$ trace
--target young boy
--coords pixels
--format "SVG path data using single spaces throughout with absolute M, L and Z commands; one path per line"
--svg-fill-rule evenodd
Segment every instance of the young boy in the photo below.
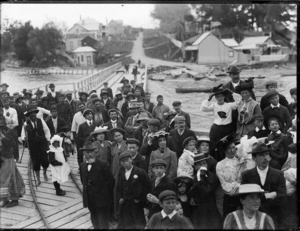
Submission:
M 265 128 L 264 123 L 264 116 L 261 114 L 255 114 L 252 118 L 254 122 L 255 126 L 255 129 L 252 131 L 248 133 L 248 139 L 249 139 L 254 136 L 258 139 L 263 137 L 267 137 L 269 133 L 267 129 Z
M 287 137 L 279 130 L 280 128 L 280 123 L 281 118 L 276 115 L 272 115 L 268 120 L 268 125 L 269 129 L 271 132 L 268 136 L 268 140 L 270 141 L 274 141 L 274 142 L 271 146 L 271 150 L 270 154 L 271 160 L 269 166 L 279 170 L 281 170 L 281 168 L 285 162 L 287 158 L 288 151 L 287 146 Z
M 175 192 L 170 190 L 166 190 L 162 192 L 161 192 L 159 196 L 159 203 L 162 208 L 162 211 L 157 213 L 152 216 L 148 223 L 146 227 L 146 229 L 193 229 L 193 226 L 187 220 L 187 219 L 182 216 L 181 216 L 175 211 L 177 199 L 177 196 Z

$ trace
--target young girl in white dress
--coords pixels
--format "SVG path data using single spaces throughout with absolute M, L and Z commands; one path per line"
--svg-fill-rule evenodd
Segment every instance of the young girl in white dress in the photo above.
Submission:
M 61 196 L 65 196 L 66 192 L 60 188 L 60 184 L 68 181 L 68 177 L 70 172 L 70 168 L 68 162 L 67 164 L 66 159 L 64 155 L 62 146 L 63 138 L 57 135 L 54 135 L 51 140 L 50 142 L 51 144 L 49 148 L 50 150 L 48 151 L 49 157 L 50 166 L 52 177 L 52 181 L 54 185 L 56 191 L 56 195 Z

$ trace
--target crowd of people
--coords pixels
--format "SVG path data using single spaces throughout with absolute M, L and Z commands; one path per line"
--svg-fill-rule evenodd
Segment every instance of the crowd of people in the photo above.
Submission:
M 214 87 L 212 94 L 198 106 L 201 111 L 212 112 L 214 120 L 208 135 L 197 136 L 192 129 L 190 115 L 182 110 L 181 101 L 174 101 L 172 107 L 165 105 L 163 95 L 156 96 L 157 104 L 151 102 L 151 93 L 145 91 L 136 81 L 137 66 L 134 79 L 130 81 L 124 77 L 121 81 L 122 85 L 115 93 L 105 82 L 99 96 L 95 90 L 88 92 L 79 92 L 79 100 L 73 99 L 74 93 L 70 91 L 57 92 L 53 83 L 46 86 L 45 92 L 39 89 L 34 93 L 24 88 L 22 94 L 17 92 L 10 96 L 8 84 L 2 84 L 0 112 L 1 166 L 1 206 L 11 207 L 18 205 L 18 199 L 24 195 L 24 183 L 15 163 L 23 157 L 19 153 L 19 143 L 28 147 L 38 185 L 41 184 L 40 171 L 42 165 L 44 181 L 48 181 L 47 170 L 50 165 L 53 185 L 59 197 L 67 194 L 60 185 L 67 181 L 70 170 L 68 163 L 68 157 L 76 152 L 83 189 L 83 205 L 89 209 L 94 228 L 108 228 L 114 225 L 118 228 L 131 229 L 193 229 L 284 229 L 297 227 L 296 164 L 297 100 L 297 88 L 289 90 L 294 101 L 289 104 L 284 96 L 277 92 L 277 81 L 267 81 L 266 86 L 267 94 L 257 103 L 253 79 L 241 80 L 239 74 L 241 70 L 235 66 L 230 66 L 228 70 L 231 79 L 228 83 Z

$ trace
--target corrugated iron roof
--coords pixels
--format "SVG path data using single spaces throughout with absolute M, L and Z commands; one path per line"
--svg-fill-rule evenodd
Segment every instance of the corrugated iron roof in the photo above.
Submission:
M 96 50 L 91 47 L 87 46 L 83 46 L 85 47 L 80 47 L 73 51 L 74 53 L 85 52 L 96 52 Z
M 230 39 L 221 39 L 221 40 L 226 46 L 231 47 L 236 47 L 240 45 L 236 42 L 236 40 L 232 38 Z
M 186 44 L 192 44 L 203 34 L 199 34 L 197 35 L 196 35 L 186 40 L 185 41 Z
M 253 44 L 255 45 L 256 44 L 261 44 L 266 42 L 270 37 L 268 36 L 260 36 L 256 37 L 247 37 L 242 40 L 239 45 L 242 46 Z
M 95 20 L 91 18 L 85 18 L 87 19 L 83 19 L 77 23 L 82 26 L 86 29 L 90 31 L 93 30 L 97 30 L 98 32 L 99 28 L 99 25 L 103 25 L 102 24 Z
M 192 46 L 198 45 L 209 35 L 211 34 L 211 31 L 203 33 L 192 45 L 194 45 Z

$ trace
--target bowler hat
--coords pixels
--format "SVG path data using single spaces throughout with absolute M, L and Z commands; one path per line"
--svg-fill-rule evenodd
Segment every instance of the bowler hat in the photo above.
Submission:
M 41 95 L 45 92 L 43 90 L 37 89 L 37 92 L 36 90 L 35 95 Z
M 95 147 L 95 145 L 90 141 L 86 141 L 88 142 L 85 142 L 82 148 L 79 149 L 82 151 L 93 151 L 97 149 L 97 147 Z
M 290 90 L 290 95 L 291 95 L 297 94 L 297 88 L 296 87 L 291 89 Z
M 147 125 L 149 126 L 153 126 L 159 128 L 160 128 L 160 120 L 155 118 L 152 118 L 148 120 Z
M 173 107 L 176 107 L 181 105 L 181 102 L 179 101 L 174 101 L 172 104 Z
M 185 139 L 184 140 L 182 144 L 183 144 L 183 148 L 184 147 L 191 141 L 195 141 L 196 144 L 196 140 L 195 137 L 191 136 L 190 136 Z
M 203 141 L 204 142 L 210 143 L 210 138 L 207 136 L 199 136 L 197 142 L 196 146 L 197 148 L 198 149 Z
M 90 109 L 85 109 L 83 113 L 84 118 L 87 114 L 91 113 L 94 114 L 92 110 Z
M 254 155 L 261 153 L 268 152 L 271 150 L 268 147 L 268 145 L 264 143 L 254 143 L 252 147 L 252 151 L 248 153 Z
M 150 119 L 147 113 L 145 112 L 140 112 L 136 120 L 137 122 L 142 121 L 148 121 Z
M 206 155 L 203 153 L 199 153 L 201 154 L 196 154 L 194 157 L 194 163 L 195 163 L 205 160 L 209 158 L 210 157 Z
M 225 96 L 225 95 L 233 93 L 228 89 L 226 87 L 224 90 L 223 84 L 221 84 L 219 85 L 218 86 L 213 88 L 212 90 L 213 92 L 212 96 L 219 95 L 221 94 Z
M 251 82 L 247 82 L 249 83 L 243 83 L 237 86 L 236 88 L 236 92 L 239 93 L 240 93 L 245 90 L 251 91 L 253 88 L 253 83 Z
M 92 135 L 97 135 L 101 133 L 105 133 L 109 132 L 108 127 L 106 126 L 102 126 L 104 127 L 98 126 L 100 127 L 95 127 L 94 131 L 89 134 L 91 135 L 94 136 Z
M 265 84 L 266 88 L 268 88 L 270 86 L 277 86 L 277 81 L 273 80 L 269 80 L 271 81 L 267 81 Z
M 29 116 L 29 115 L 34 113 L 38 113 L 40 111 L 35 107 L 30 107 L 24 114 L 25 116 Z
M 80 92 L 78 93 L 80 98 L 82 95 L 86 95 L 87 98 L 89 96 L 87 92 Z
M 98 94 L 97 93 L 96 90 L 92 90 L 89 92 L 89 96 L 90 96 L 94 93 Z
M 173 199 L 177 199 L 177 195 L 174 191 L 170 190 L 165 190 L 159 194 L 159 201 L 162 202 L 164 200 Z
M 227 73 L 240 73 L 241 71 L 237 66 L 233 65 L 229 66 L 229 67 L 227 71 Z
M 276 90 L 272 90 L 270 91 L 266 94 L 266 98 L 269 100 L 274 96 L 276 95 L 280 95 L 279 94 Z
M 167 167 L 167 163 L 162 159 L 156 159 L 152 161 L 151 166 L 153 168 L 157 166 L 164 166 L 166 168 Z
M 126 158 L 131 158 L 132 156 L 132 154 L 127 150 L 123 152 L 122 152 L 119 157 L 119 161 L 121 161 Z
M 253 121 L 257 120 L 264 121 L 264 116 L 261 114 L 256 114 L 252 116 Z
M 113 128 L 109 131 L 113 134 L 116 132 L 121 132 L 119 133 L 123 134 L 123 137 L 126 133 L 127 132 L 123 129 L 118 127 L 114 128 Z
M 240 184 L 237 193 L 234 195 L 250 194 L 254 193 L 258 193 L 261 194 L 266 192 L 257 184 Z
M 52 83 L 50 83 L 49 86 L 49 88 L 55 87 L 56 86 Z
M 140 143 L 139 140 L 138 140 L 134 138 L 129 138 L 126 140 L 126 144 L 137 144 L 138 147 Z

